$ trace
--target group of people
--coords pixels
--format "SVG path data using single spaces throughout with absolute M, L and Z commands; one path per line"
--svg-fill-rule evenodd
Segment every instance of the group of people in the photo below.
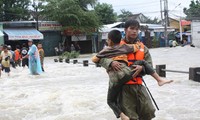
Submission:
M 59 43 L 59 47 L 56 47 L 54 48 L 55 52 L 56 55 L 60 55 L 65 52 L 67 51 L 68 52 L 77 51 L 75 52 L 80 52 L 81 49 L 77 41 L 74 41 L 70 43 L 65 43 L 64 45 L 61 43 Z
M 179 46 L 179 44 L 176 40 L 169 40 L 169 47 L 174 47 Z M 188 43 L 186 39 L 183 39 L 181 43 L 180 44 L 183 48 L 185 46 L 188 45 Z M 191 48 L 192 47 L 195 47 L 194 44 L 190 43 Z
M 44 71 L 43 62 L 44 64 L 44 51 L 41 43 L 38 43 L 37 47 L 33 44 L 33 40 L 28 40 L 28 43 L 29 49 L 27 48 L 25 43 L 23 44 L 21 50 L 19 45 L 17 45 L 15 51 L 12 51 L 12 49 L 10 45 L 1 45 L 0 48 L 0 78 L 1 76 L 1 71 L 6 71 L 4 72 L 8 74 L 9 77 L 10 75 L 10 66 L 12 66 L 14 68 L 18 67 L 16 66 L 22 67 L 20 66 L 24 67 L 27 66 L 29 69 L 31 74 L 33 75 L 37 75 Z
M 155 78 L 159 86 L 169 83 L 173 82 L 173 80 L 166 80 L 160 77 L 154 70 L 152 66 L 152 61 L 151 56 L 148 49 L 138 38 L 138 33 L 140 26 L 139 22 L 131 19 L 125 22 L 125 37 L 121 39 L 121 33 L 117 30 L 113 30 L 109 32 L 108 37 L 107 44 L 108 42 L 108 47 L 106 47 L 95 56 L 92 59 L 93 62 L 98 63 L 107 70 L 109 77 L 109 85 L 107 97 L 107 102 L 113 111 L 117 118 L 121 117 L 122 120 L 150 120 L 155 117 L 155 109 L 153 105 L 146 89 L 142 84 L 144 81 L 142 76 L 146 75 L 146 74 L 150 75 Z

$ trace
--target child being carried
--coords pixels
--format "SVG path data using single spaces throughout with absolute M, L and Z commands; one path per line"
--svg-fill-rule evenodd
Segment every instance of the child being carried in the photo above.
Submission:
M 155 78 L 159 86 L 161 86 L 165 84 L 173 82 L 173 80 L 166 80 L 161 78 L 154 70 L 150 64 L 143 60 L 139 60 L 134 62 L 134 65 L 128 67 L 128 61 L 127 56 L 126 54 L 130 53 L 134 53 L 138 51 L 140 48 L 140 43 L 134 44 L 125 44 L 121 45 L 120 43 L 121 39 L 121 32 L 117 30 L 111 30 L 108 35 L 108 39 L 107 44 L 108 42 L 108 47 L 105 48 L 92 58 L 93 63 L 98 63 L 102 65 L 107 71 L 109 76 L 109 86 L 107 98 L 107 102 L 108 104 L 114 112 L 118 119 L 120 117 L 125 120 L 127 118 L 128 118 L 121 110 L 117 102 L 117 98 L 121 90 L 121 87 L 130 80 L 138 76 L 142 76 L 146 74 L 150 75 Z M 105 58 L 111 58 L 108 60 L 113 61 L 119 61 L 121 64 L 120 68 L 122 69 L 118 71 L 113 70 L 111 66 L 107 68 L 104 64 L 103 65 Z M 140 65 L 139 69 L 135 70 L 135 65 Z

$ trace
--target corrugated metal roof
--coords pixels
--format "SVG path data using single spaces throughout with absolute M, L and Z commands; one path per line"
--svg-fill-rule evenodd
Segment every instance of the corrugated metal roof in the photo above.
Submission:
M 116 22 L 112 24 L 103 25 L 103 28 L 113 28 L 125 22 Z
M 121 24 L 124 24 L 124 22 L 118 22 L 111 24 L 103 25 L 103 29 L 102 27 L 100 31 L 103 32 L 108 32 L 114 29 L 118 29 L 118 30 L 122 31 L 125 29 L 123 28 L 117 28 L 115 27 Z M 148 26 L 148 29 L 155 30 L 162 30 L 160 29 L 164 30 L 164 26 L 163 26 L 160 24 L 152 24 L 140 23 L 140 26 Z M 167 27 L 168 31 L 170 29 L 174 29 L 175 28 L 169 27 Z M 175 30 L 171 30 L 173 31 Z

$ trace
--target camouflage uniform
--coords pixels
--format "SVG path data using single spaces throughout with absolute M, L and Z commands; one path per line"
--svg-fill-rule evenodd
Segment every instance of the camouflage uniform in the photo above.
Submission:
M 120 112 L 121 114 L 121 110 L 132 120 L 150 120 L 156 116 L 154 114 L 155 110 L 155 109 L 147 92 L 144 86 L 142 85 L 136 85 L 138 84 L 131 85 L 125 84 L 123 85 L 121 90 L 117 89 L 114 91 L 109 91 L 111 87 L 118 87 L 123 83 L 117 83 L 117 84 L 115 83 L 120 81 L 112 81 L 114 80 L 118 80 L 116 79 L 121 77 L 120 76 L 116 76 L 114 72 L 113 71 L 113 75 L 109 75 L 110 79 L 109 85 L 108 96 L 112 93 L 114 92 L 115 93 L 121 91 L 120 97 L 119 98 L 119 102 L 120 106 L 117 105 L 117 102 L 114 106 L 116 107 L 113 108 L 111 107 L 113 110 L 116 116 L 119 117 Z M 122 72 L 117 74 L 126 77 L 126 80 L 129 79 L 130 75 L 130 70 L 127 66 L 122 64 Z M 102 58 L 100 61 L 100 63 L 104 68 L 109 69 L 110 66 L 113 60 L 106 58 Z M 145 52 L 145 56 L 144 60 L 150 64 L 152 68 L 152 60 L 149 51 L 147 47 L 145 47 L 144 52 Z M 122 75 L 125 73 L 129 73 L 127 76 Z M 109 100 L 112 99 L 111 97 L 106 98 Z M 126 81 L 121 80 L 124 82 Z M 113 97 L 117 97 L 115 96 L 113 96 Z

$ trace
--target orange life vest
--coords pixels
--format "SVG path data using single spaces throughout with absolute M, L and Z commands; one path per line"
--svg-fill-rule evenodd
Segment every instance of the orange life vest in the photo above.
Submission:
M 128 60 L 128 66 L 130 66 L 130 65 L 134 64 L 134 61 L 139 60 L 144 60 L 144 44 L 142 42 L 138 42 L 140 43 L 140 49 L 135 53 L 131 53 L 127 54 Z M 127 82 L 126 84 L 142 84 L 142 77 L 138 77 L 134 78 Z M 126 40 L 123 40 L 119 43 L 122 44 L 128 44 L 124 41 Z
M 14 51 L 15 55 L 15 61 L 19 60 L 21 57 L 20 52 L 17 50 Z

